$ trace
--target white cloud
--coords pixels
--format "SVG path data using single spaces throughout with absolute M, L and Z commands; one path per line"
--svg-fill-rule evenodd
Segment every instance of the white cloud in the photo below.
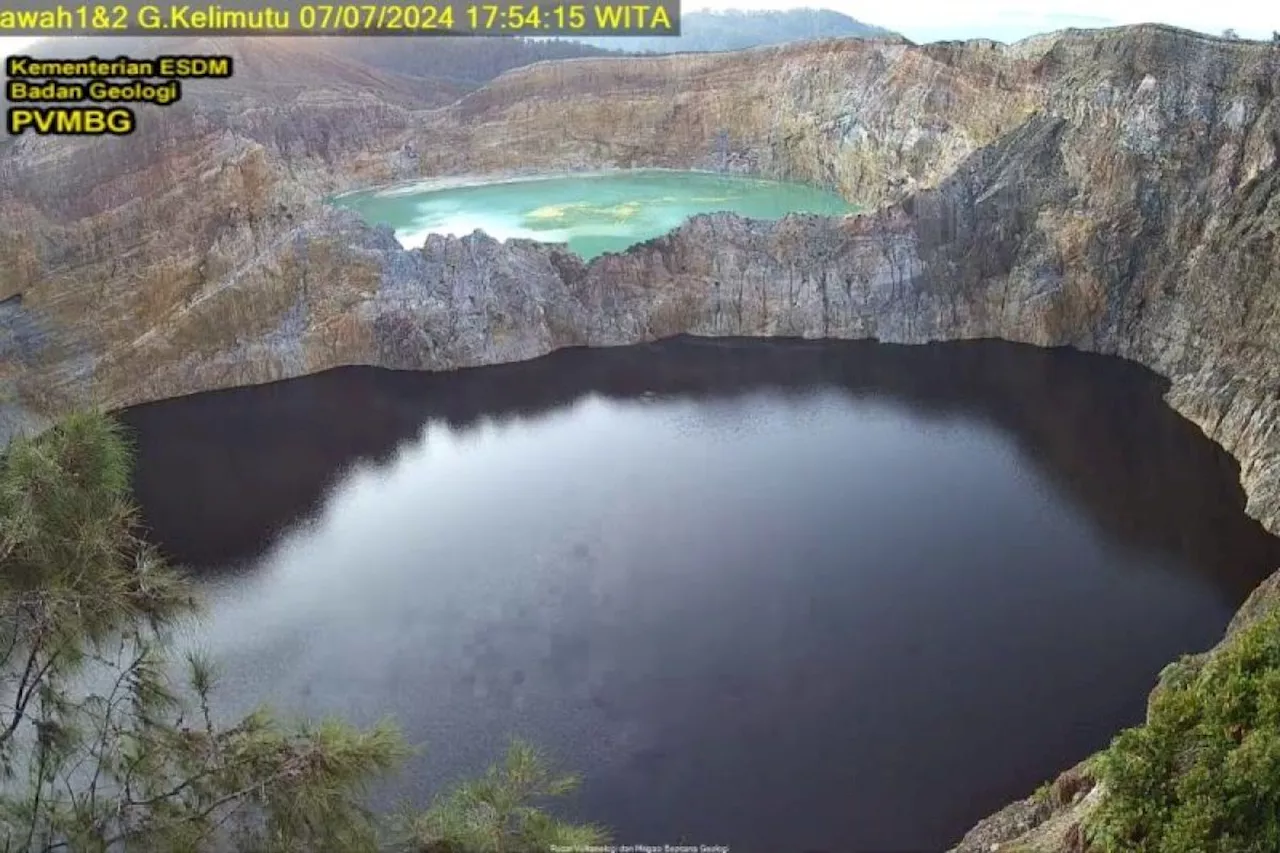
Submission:
M 30 37 L 0 37 L 0 57 L 7 56 L 17 53 L 37 39 Z
M 684 9 L 727 9 L 760 10 L 812 7 L 833 8 L 867 23 L 892 29 L 918 42 L 984 37 L 1010 42 L 1030 35 L 1072 27 L 1089 28 L 1151 22 L 1164 23 L 1215 34 L 1232 27 L 1244 38 L 1268 39 L 1274 30 L 1280 29 L 1280 15 L 1264 11 L 1274 6 L 1254 0 L 1217 0 L 1211 3 L 1164 0 L 1004 0 L 908 0 L 890 4 L 869 0 L 767 0 L 683 0 Z M 0 57 L 18 52 L 35 40 L 29 37 L 0 37 Z
M 684 0 L 685 9 L 769 9 L 826 6 L 868 23 L 895 30 L 917 41 L 981 37 L 1010 40 L 1069 27 L 1096 27 L 1143 23 L 1164 23 L 1215 34 L 1231 27 L 1245 38 L 1270 38 L 1272 31 L 1280 28 L 1280 15 L 1275 14 L 1274 5 L 1253 0 L 1217 0 L 1211 3 L 1177 0 L 1029 0 L 906 0 L 894 4 L 868 0 L 834 0 L 828 4 L 807 0 Z

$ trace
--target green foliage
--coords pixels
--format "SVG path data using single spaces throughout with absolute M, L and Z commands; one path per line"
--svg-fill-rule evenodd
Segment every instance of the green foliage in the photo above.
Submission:
M 423 853 L 506 853 L 510 851 L 540 851 L 560 847 L 578 847 L 606 844 L 609 837 L 603 829 L 590 825 L 573 825 L 556 820 L 534 806 L 535 801 L 569 794 L 580 784 L 576 776 L 554 773 L 545 756 L 528 744 L 516 739 L 510 746 L 502 764 L 490 767 L 482 779 L 463 783 L 434 802 L 426 813 L 406 820 L 408 840 Z
M 1280 613 L 1273 613 L 1237 633 L 1208 660 L 1187 659 L 1166 669 L 1151 704 L 1146 725 L 1123 732 L 1094 764 L 1107 788 L 1107 796 L 1089 824 L 1091 842 L 1101 850 L 1152 853 L 1269 853 L 1280 850 Z
M 142 850 L 195 851 L 233 835 L 240 850 L 293 851 L 322 839 L 326 850 L 375 850 L 374 824 L 358 803 L 367 783 L 395 765 L 407 750 L 389 724 L 363 732 L 338 723 L 286 726 L 261 711 L 227 728 L 215 724 L 208 700 L 216 678 L 210 664 L 191 655 L 184 683 L 168 656 L 171 629 L 198 611 L 191 588 L 136 534 L 136 510 L 129 499 L 130 451 L 117 425 L 107 417 L 75 415 L 40 437 L 15 441 L 0 458 L 0 845 L 5 850 L 105 851 L 119 845 Z
M 246 853 L 341 853 L 380 850 L 380 823 L 362 805 L 368 784 L 395 768 L 410 751 L 390 722 L 362 731 L 342 722 L 284 723 L 262 709 L 228 726 L 216 721 L 210 705 L 217 672 L 201 655 L 171 661 L 171 630 L 199 610 L 191 586 L 136 534 L 137 511 L 129 499 L 130 451 L 117 425 L 106 417 L 89 414 L 72 417 L 35 439 L 19 439 L 0 455 L 0 851 L 100 853 L 122 849 L 174 853 L 232 849 Z M 528 797 L 559 794 L 572 780 L 550 778 L 531 749 L 514 749 L 502 771 L 463 787 L 442 807 L 423 817 L 421 827 L 448 826 L 449 850 L 505 850 L 502 833 L 474 836 L 469 822 L 487 807 L 528 851 L 562 840 L 596 837 L 556 822 L 527 804 Z

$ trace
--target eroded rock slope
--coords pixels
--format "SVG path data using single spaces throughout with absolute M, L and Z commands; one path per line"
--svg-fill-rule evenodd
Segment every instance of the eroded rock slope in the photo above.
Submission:
M 1250 513 L 1280 534 L 1280 169 L 1280 48 L 1150 26 L 1093 32 L 1065 32 L 1014 45 L 833 41 L 731 54 L 572 60 L 517 69 L 445 108 L 415 107 L 344 85 L 231 114 L 199 101 L 151 115 L 138 138 L 118 141 L 17 140 L 0 151 L 0 386 L 8 390 L 0 431 L 86 404 L 112 407 L 226 386 L 263 382 L 349 364 L 440 369 L 529 358 L 567 345 L 621 345 L 675 334 L 865 338 L 902 342 L 987 337 L 1120 354 L 1170 378 L 1169 402 L 1237 457 Z M 559 247 L 485 237 L 431 238 L 421 251 L 403 251 L 390 234 L 322 204 L 329 192 L 394 179 L 632 166 L 719 168 L 824 184 L 869 207 L 867 214 L 833 219 L 799 216 L 768 224 L 725 215 L 699 216 L 666 237 L 585 264 Z

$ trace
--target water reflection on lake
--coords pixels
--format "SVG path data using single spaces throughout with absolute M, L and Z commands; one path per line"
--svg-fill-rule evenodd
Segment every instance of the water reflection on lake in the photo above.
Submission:
M 1111 359 L 990 342 L 904 347 L 858 344 L 683 340 L 626 349 L 564 352 L 535 362 L 438 376 L 352 368 L 283 383 L 152 404 L 126 413 L 139 441 L 138 494 L 158 541 L 205 579 L 213 612 L 200 641 L 224 662 L 227 708 L 268 700 L 278 707 L 369 721 L 391 712 L 429 752 L 382 796 L 424 798 L 440 781 L 478 770 L 517 732 L 548 748 L 587 780 L 569 811 L 615 827 L 618 842 L 727 844 L 744 851 L 942 849 L 983 816 L 1104 745 L 1119 728 L 1139 721 L 1156 672 L 1179 654 L 1211 646 L 1248 590 L 1280 561 L 1277 543 L 1246 517 L 1232 460 L 1161 403 L 1161 385 L 1143 370 Z

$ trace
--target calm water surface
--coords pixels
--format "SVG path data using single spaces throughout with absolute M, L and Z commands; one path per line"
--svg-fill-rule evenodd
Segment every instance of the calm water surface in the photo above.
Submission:
M 836 195 L 809 186 L 710 173 L 657 170 L 630 171 L 491 183 L 445 189 L 427 189 L 428 185 L 402 185 L 344 195 L 334 201 L 355 210 L 370 221 L 391 226 L 403 246 L 420 247 L 431 232 L 464 236 L 478 229 L 500 239 L 521 238 L 564 243 L 584 258 L 624 249 L 672 230 L 693 214 L 727 210 L 752 218 L 777 219 L 795 211 L 836 215 L 855 209 Z
M 549 749 L 587 781 L 566 811 L 613 826 L 618 843 L 724 844 L 746 851 L 943 850 L 976 820 L 1106 744 L 1117 729 L 1140 720 L 1152 679 L 1176 655 L 1211 646 L 1250 587 L 1280 562 L 1277 544 L 1244 516 L 1233 462 L 1160 402 L 1161 385 L 1141 369 L 1104 358 L 990 342 L 927 346 L 678 341 L 637 348 L 567 352 L 526 364 L 437 375 L 346 369 L 295 381 L 158 403 L 127 412 L 139 440 L 138 494 L 155 535 L 172 556 L 200 572 L 213 606 L 200 642 L 223 661 L 226 711 L 267 700 L 278 708 L 371 721 L 391 712 L 428 752 L 378 798 L 424 798 L 442 782 L 481 769 L 515 732 Z

